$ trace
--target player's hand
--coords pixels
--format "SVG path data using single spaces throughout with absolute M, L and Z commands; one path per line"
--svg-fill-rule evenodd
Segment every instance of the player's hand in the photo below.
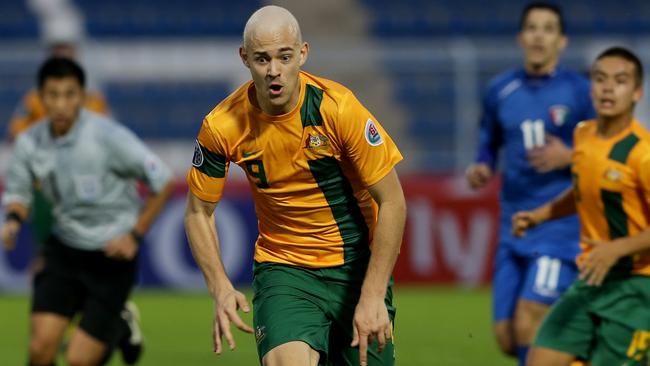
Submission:
M 7 220 L 3 225 L 0 231 L 0 239 L 2 240 L 5 250 L 13 250 L 15 247 L 16 240 L 21 227 L 21 224 L 15 220 Z
M 475 190 L 481 188 L 487 184 L 492 175 L 492 171 L 490 167 L 486 164 L 482 163 L 473 164 L 468 167 L 465 173 L 466 179 L 470 187 Z
M 377 338 L 378 344 L 378 352 L 382 352 L 385 347 L 386 343 L 391 341 L 392 337 L 392 329 L 386 306 L 383 297 L 371 298 L 364 298 L 362 295 L 356 307 L 353 320 L 353 339 L 351 345 L 353 347 L 359 346 L 360 362 L 361 366 L 367 366 L 367 356 L 368 344 Z
M 579 278 L 591 286 L 600 286 L 610 270 L 622 256 L 616 244 L 610 241 L 604 241 L 585 238 L 581 238 L 581 241 L 592 246 L 591 250 L 587 255 L 585 259 L 578 264 L 579 272 Z
M 516 237 L 522 237 L 526 235 L 527 230 L 534 227 L 539 224 L 539 220 L 536 215 L 534 211 L 520 211 L 515 213 L 512 217 L 512 221 L 511 225 L 512 231 L 512 235 Z
M 235 340 L 230 330 L 230 322 L 234 323 L 237 328 L 247 333 L 253 333 L 253 328 L 242 321 L 236 310 L 241 310 L 246 313 L 250 312 L 250 307 L 243 293 L 231 288 L 220 292 L 214 300 L 213 344 L 213 351 L 219 355 L 222 351 L 222 337 L 225 337 L 230 349 L 234 350 L 236 346 Z
M 542 173 L 550 172 L 550 171 L 567 167 L 571 162 L 572 154 L 572 150 L 564 144 L 562 140 L 555 136 L 548 134 L 545 135 L 546 143 L 544 146 L 539 147 L 529 150 L 528 155 L 528 160 L 531 165 L 537 172 Z
M 126 233 L 107 242 L 106 246 L 104 248 L 104 253 L 109 257 L 120 260 L 133 260 L 139 249 L 139 244 L 133 237 L 130 233 Z

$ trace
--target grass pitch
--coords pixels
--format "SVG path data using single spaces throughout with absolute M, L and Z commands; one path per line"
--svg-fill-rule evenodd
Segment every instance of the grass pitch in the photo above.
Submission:
M 453 287 L 412 287 L 398 286 L 395 290 L 395 301 L 397 308 L 397 316 L 395 324 L 396 365 L 421 366 L 488 365 L 516 365 L 515 361 L 500 355 L 492 336 L 490 317 L 490 296 L 488 290 L 466 290 Z M 258 365 L 254 337 L 234 330 L 238 348 L 232 352 L 228 350 L 218 356 L 212 353 L 211 335 L 212 303 L 207 294 L 191 294 L 142 290 L 135 293 L 134 298 L 141 310 L 146 349 L 140 365 L 146 366 L 211 365 Z M 0 295 L 0 365 L 26 365 L 28 331 L 29 301 L 27 296 Z M 109 366 L 122 365 L 119 354 L 115 354 Z M 247 315 L 243 318 L 250 324 L 253 316 Z

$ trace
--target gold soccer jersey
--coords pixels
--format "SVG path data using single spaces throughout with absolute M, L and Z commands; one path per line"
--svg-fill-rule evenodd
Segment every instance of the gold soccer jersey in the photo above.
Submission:
M 211 111 L 204 120 L 196 144 L 192 167 L 188 173 L 187 180 L 192 193 L 205 201 L 215 202 L 220 199 L 229 162 L 234 162 L 245 170 L 252 190 L 258 219 L 259 235 L 256 245 L 255 260 L 259 262 L 275 262 L 314 268 L 337 266 L 369 255 L 369 245 L 376 220 L 377 208 L 367 189 L 387 175 L 402 158 L 394 143 L 377 121 L 349 90 L 339 84 L 301 72 L 299 103 L 290 113 L 277 116 L 267 115 L 250 102 L 255 93 L 252 81 L 245 84 Z
M 575 145 L 572 172 L 574 179 L 574 192 L 581 225 L 581 236 L 599 240 L 613 240 L 617 238 L 636 235 L 649 227 L 650 212 L 648 208 L 650 204 L 650 133 L 635 119 L 629 127 L 612 137 L 605 139 L 597 136 L 597 121 L 582 122 L 576 127 L 574 135 Z M 650 275 L 650 254 L 646 253 L 622 259 L 612 271 L 622 271 L 645 275 Z M 583 250 L 577 261 L 581 261 L 591 248 L 588 244 L 580 243 Z

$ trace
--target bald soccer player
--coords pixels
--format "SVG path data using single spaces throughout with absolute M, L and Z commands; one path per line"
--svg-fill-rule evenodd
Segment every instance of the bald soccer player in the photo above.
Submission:
M 215 306 L 214 333 L 214 352 L 221 353 L 223 336 L 232 350 L 235 346 L 230 323 L 247 332 L 254 331 L 239 318 L 237 310 L 248 312 L 250 308 L 245 296 L 234 288 L 223 268 L 213 214 L 221 196 L 229 164 L 233 162 L 245 169 L 255 202 L 260 234 L 256 242 L 253 286 L 254 330 L 260 361 L 264 365 L 394 365 L 392 334 L 395 311 L 392 300 L 391 275 L 401 244 L 406 212 L 404 196 L 394 167 L 402 158 L 395 144 L 378 122 L 348 89 L 337 83 L 300 71 L 307 58 L 310 46 L 302 39 L 298 21 L 285 9 L 269 5 L 254 12 L 245 26 L 243 44 L 239 52 L 244 65 L 250 69 L 252 80 L 243 85 L 206 116 L 197 139 L 191 168 L 187 177 L 190 189 L 185 225 L 194 256 L 202 270 Z

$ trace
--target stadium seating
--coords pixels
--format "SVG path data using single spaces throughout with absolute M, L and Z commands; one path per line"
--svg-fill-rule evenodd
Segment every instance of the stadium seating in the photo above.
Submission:
M 182 139 L 191 140 L 195 138 L 198 133 L 203 117 L 220 101 L 229 94 L 231 87 L 224 83 L 197 83 L 193 82 L 173 83 L 139 83 L 109 83 L 105 89 L 106 95 L 116 119 L 125 124 L 137 134 L 150 139 Z
M 159 0 L 155 1 L 141 0 L 118 0 L 106 1 L 84 0 L 75 0 L 76 4 L 80 7 L 86 19 L 88 33 L 94 38 L 129 36 L 141 36 L 145 37 L 164 36 L 180 37 L 187 36 L 235 36 L 241 34 L 241 25 L 253 11 L 259 7 L 261 2 L 256 0 L 237 1 L 221 0 L 194 0 L 189 2 L 182 0 Z

